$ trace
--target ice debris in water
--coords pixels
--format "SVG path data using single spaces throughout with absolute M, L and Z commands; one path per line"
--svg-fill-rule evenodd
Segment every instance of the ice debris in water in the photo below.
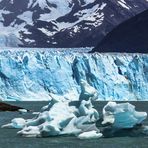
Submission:
M 96 126 L 96 122 L 100 119 L 98 111 L 93 107 L 92 102 L 93 101 L 98 99 L 98 95 L 96 90 L 85 81 L 81 79 L 80 84 L 81 88 L 81 92 L 79 98 L 79 103 L 78 107 L 72 105 L 70 99 L 65 100 L 60 97 L 56 95 L 51 94 L 52 99 L 47 106 L 44 106 L 36 117 L 32 119 L 25 120 L 21 118 L 16 118 L 12 120 L 12 122 L 3 126 L 4 127 L 20 128 L 21 130 L 17 134 L 27 137 L 46 137 L 62 135 L 74 135 L 81 139 L 88 139 L 99 138 L 103 136 L 103 135 L 100 131 Z M 103 109 L 103 120 L 102 124 L 107 124 L 107 123 L 111 124 L 115 128 L 131 128 L 140 123 L 147 117 L 147 113 L 143 112 L 139 112 L 135 111 L 135 106 L 128 103 L 120 103 L 118 104 L 114 102 L 109 102 Z
M 99 138 L 103 136 L 101 132 L 100 134 L 98 131 L 98 133 L 95 131 L 88 131 L 90 132 L 85 132 L 79 135 L 78 138 L 81 139 L 89 139 L 92 138 L 90 139 Z
M 24 127 L 25 127 L 25 125 L 26 121 L 22 118 L 16 118 L 10 121 L 12 122 L 2 126 L 2 128 L 16 128 L 20 129 Z
M 22 114 L 24 114 L 28 112 L 28 110 L 24 109 L 19 109 L 18 111 Z
M 129 103 L 121 103 L 117 104 L 116 102 L 109 102 L 103 109 L 103 120 L 102 124 L 108 124 L 106 123 L 112 124 L 113 127 L 120 128 L 131 128 L 135 126 L 136 124 L 140 124 L 145 118 L 146 120 L 147 114 L 146 112 L 141 112 L 135 111 L 135 106 L 134 106 Z
M 68 100 L 64 100 L 66 101 L 57 98 L 57 95 L 55 98 L 53 97 L 49 104 L 41 109 L 41 111 L 37 117 L 32 119 L 26 120 L 18 118 L 14 119 L 13 119 L 11 123 L 3 126 L 4 127 L 11 127 L 23 129 L 17 133 L 19 134 L 26 137 L 45 137 L 61 135 L 69 134 L 78 136 L 80 138 L 98 138 L 102 135 L 95 125 L 96 121 L 99 120 L 99 113 L 94 109 L 91 101 L 95 99 L 96 101 L 97 97 L 97 91 L 83 80 L 81 82 L 81 86 L 82 92 L 80 96 L 80 104 L 78 108 L 69 105 L 70 101 Z M 84 99 L 83 98 L 82 100 L 83 96 L 85 96 Z

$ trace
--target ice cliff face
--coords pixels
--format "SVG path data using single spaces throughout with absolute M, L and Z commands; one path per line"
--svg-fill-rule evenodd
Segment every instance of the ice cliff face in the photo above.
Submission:
M 63 52 L 56 51 L 43 50 L 34 49 L 34 50 L 25 49 L 21 50 L 19 49 L 14 51 L 9 49 L 0 52 L 0 98 L 3 100 L 50 100 L 53 96 L 58 98 L 61 100 L 69 99 L 74 100 L 78 100 L 80 93 L 80 82 L 82 79 L 84 80 L 98 91 L 98 100 L 147 100 L 148 98 L 148 55 L 142 54 L 102 54 L 96 53 L 92 54 L 72 52 L 68 50 L 64 50 Z M 87 92 L 87 86 L 83 89 Z

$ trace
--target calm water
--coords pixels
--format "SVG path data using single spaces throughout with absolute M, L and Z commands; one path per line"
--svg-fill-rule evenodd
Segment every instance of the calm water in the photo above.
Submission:
M 131 137 L 127 135 L 111 138 L 104 138 L 92 140 L 80 140 L 74 137 L 63 137 L 43 138 L 27 138 L 21 137 L 16 135 L 17 129 L 0 129 L 0 148 L 148 148 L 148 138 L 146 137 Z M 0 126 L 7 123 L 12 119 L 16 117 L 18 117 L 31 118 L 35 116 L 30 113 L 25 114 L 27 115 L 22 115 L 16 112 L 0 112 Z M 24 107 L 28 109 L 32 109 L 34 111 L 39 111 L 39 109 L 43 106 L 47 104 L 47 102 L 13 102 L 10 104 L 18 105 Z M 148 102 L 132 102 L 132 104 L 136 104 L 137 111 L 138 110 L 143 111 L 147 111 L 148 113 Z M 95 103 L 95 109 L 96 107 L 101 115 L 102 108 L 106 103 L 106 102 L 99 102 Z M 148 120 L 147 120 L 143 123 L 148 125 Z

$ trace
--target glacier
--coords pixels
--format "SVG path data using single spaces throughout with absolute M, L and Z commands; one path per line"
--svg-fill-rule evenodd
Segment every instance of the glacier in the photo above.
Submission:
M 12 33 L 7 33 L 9 34 L 5 33 L 1 33 L 0 36 L 0 45 L 1 49 L 3 47 L 17 47 L 23 44 L 22 43 L 19 39 L 18 39 L 16 35 Z
M 0 99 L 4 101 L 34 101 L 51 100 L 53 96 L 58 98 L 61 100 L 79 100 L 79 96 L 81 93 L 81 89 L 80 84 L 82 79 L 86 81 L 90 86 L 95 88 L 98 94 L 96 100 L 132 101 L 130 100 L 148 100 L 148 55 L 135 53 L 136 54 L 104 53 L 96 53 L 90 54 L 86 52 L 80 52 L 90 50 L 90 48 L 68 49 L 48 49 L 6 48 L 1 48 L 0 53 Z M 92 92 L 94 91 L 92 88 Z

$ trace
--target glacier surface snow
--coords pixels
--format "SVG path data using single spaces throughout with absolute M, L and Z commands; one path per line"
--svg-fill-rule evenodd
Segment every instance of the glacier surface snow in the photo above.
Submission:
M 65 49 L 61 52 L 59 51 L 44 49 L 18 49 L 12 50 L 6 49 L 0 51 L 0 99 L 7 101 L 17 100 L 19 101 L 24 100 L 29 101 L 36 100 L 51 100 L 53 96 L 61 99 L 62 100 L 78 100 L 80 95 L 81 91 L 80 87 L 81 79 L 86 80 L 88 84 L 96 89 L 98 94 L 97 99 L 100 100 L 148 100 L 148 55 L 144 54 L 107 54 L 95 53 L 93 54 L 74 52 Z M 94 91 L 92 87 L 92 93 Z
M 22 45 L 22 43 L 17 37 L 17 36 L 11 33 L 7 34 L 8 33 L 1 33 L 0 36 L 0 47 L 19 47 L 17 46 Z

